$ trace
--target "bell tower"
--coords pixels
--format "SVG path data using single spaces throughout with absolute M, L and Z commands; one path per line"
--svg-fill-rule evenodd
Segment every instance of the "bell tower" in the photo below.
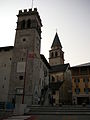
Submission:
M 12 101 L 13 97 L 14 98 L 16 103 L 24 103 L 29 105 L 33 104 L 37 104 L 38 94 L 38 87 L 39 81 L 40 61 L 40 54 L 41 36 L 41 31 L 42 23 L 38 12 L 36 8 L 33 9 L 35 10 L 29 9 L 30 10 L 25 9 L 24 11 L 20 10 L 18 15 L 16 16 L 18 17 L 17 24 L 15 39 L 15 41 L 13 53 L 12 64 L 11 69 L 11 73 L 9 89 L 9 101 Z
M 56 33 L 52 44 L 51 49 L 49 52 L 49 62 L 51 66 L 57 65 L 64 64 L 64 52 L 62 50 L 62 46 L 59 38 L 57 32 Z

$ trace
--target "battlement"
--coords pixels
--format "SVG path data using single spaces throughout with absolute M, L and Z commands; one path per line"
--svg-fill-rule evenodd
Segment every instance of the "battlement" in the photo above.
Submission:
M 29 10 L 25 9 L 22 11 L 23 10 L 19 10 L 19 15 L 27 13 L 36 12 L 37 12 L 37 8 L 34 8 L 34 10 L 30 9 Z
M 19 14 L 17 15 L 18 17 L 20 16 L 24 16 L 27 15 L 25 16 L 30 15 L 37 15 L 37 16 L 39 20 L 41 25 L 42 25 L 42 24 L 39 13 L 38 14 L 37 8 L 34 8 L 34 10 L 30 9 L 29 10 L 25 9 L 22 11 L 23 10 L 19 10 Z
M 39 15 L 38 11 L 37 13 L 37 8 L 34 8 L 34 10 L 31 9 L 27 10 L 29 9 L 19 10 L 19 15 L 18 13 L 19 16 L 22 15 L 35 14 Z

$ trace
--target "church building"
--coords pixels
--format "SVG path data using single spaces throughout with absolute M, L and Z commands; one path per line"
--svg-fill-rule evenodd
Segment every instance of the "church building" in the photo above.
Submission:
M 53 99 L 53 104 L 55 105 L 59 105 L 61 103 L 66 104 L 70 104 L 71 102 L 71 90 L 70 92 L 71 88 L 71 76 L 69 68 L 70 67 L 69 63 L 65 64 L 64 63 L 64 52 L 62 50 L 62 46 L 58 35 L 56 31 L 56 33 L 51 47 L 51 50 L 49 52 L 49 63 L 51 67 L 50 72 L 50 83 L 51 95 Z

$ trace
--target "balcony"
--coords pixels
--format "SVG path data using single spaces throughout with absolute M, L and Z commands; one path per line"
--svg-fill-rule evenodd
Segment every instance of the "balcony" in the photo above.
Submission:
M 51 82 L 50 85 L 50 89 L 55 90 L 59 90 L 60 86 L 62 85 L 63 81 L 58 81 L 56 82 Z

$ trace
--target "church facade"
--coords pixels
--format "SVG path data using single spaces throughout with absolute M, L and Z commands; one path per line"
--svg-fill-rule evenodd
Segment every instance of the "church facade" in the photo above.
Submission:
M 58 35 L 56 32 L 56 34 L 53 41 L 51 48 L 51 50 L 49 52 L 49 63 L 51 67 L 50 72 L 50 83 L 51 93 L 52 93 L 51 95 L 53 100 L 52 100 L 54 105 L 59 105 L 60 103 L 67 104 L 71 104 L 71 73 L 69 69 L 70 67 L 69 62 L 68 64 L 64 64 L 64 52 L 62 50 L 62 46 Z

